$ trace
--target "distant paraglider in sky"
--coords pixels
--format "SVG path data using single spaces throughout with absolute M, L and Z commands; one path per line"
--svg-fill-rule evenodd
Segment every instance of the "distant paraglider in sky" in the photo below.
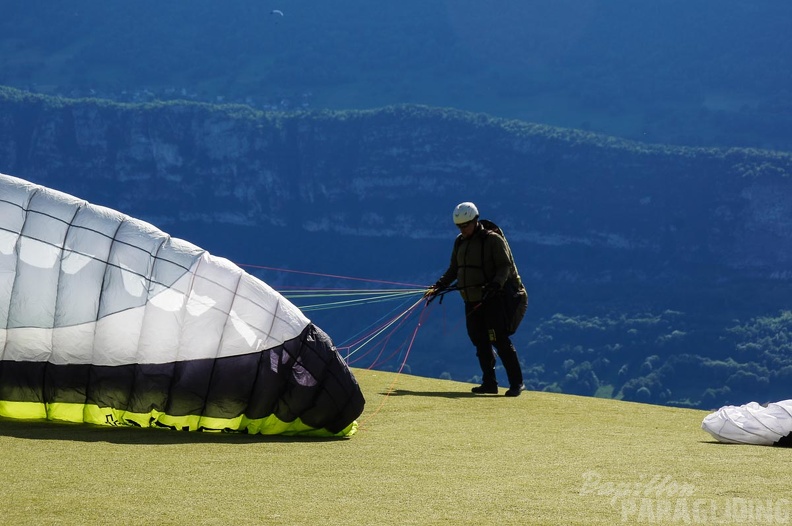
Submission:
M 276 15 L 278 15 L 282 17 L 284 16 L 284 13 L 280 10 L 276 9 L 271 11 L 271 14 Z
M 346 436 L 354 433 L 365 403 L 361 390 L 330 338 L 282 295 L 228 261 L 132 217 L 20 179 L 0 174 L 0 416 L 24 419 L 45 419 L 98 424 L 271 434 Z

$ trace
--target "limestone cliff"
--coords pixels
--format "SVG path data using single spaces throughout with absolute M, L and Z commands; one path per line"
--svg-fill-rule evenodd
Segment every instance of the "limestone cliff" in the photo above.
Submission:
M 120 105 L 94 100 L 49 99 L 6 89 L 0 95 L 0 170 L 58 188 L 146 218 L 162 226 L 178 222 L 218 222 L 233 225 L 275 225 L 299 231 L 327 232 L 345 236 L 443 239 L 449 237 L 448 210 L 458 200 L 473 199 L 502 224 L 514 244 L 603 252 L 615 258 L 636 254 L 656 262 L 710 264 L 785 278 L 792 254 L 792 157 L 790 153 L 741 149 L 696 149 L 643 144 L 587 133 L 437 108 L 408 106 L 362 111 L 283 114 L 263 113 L 244 107 L 218 107 L 186 103 Z

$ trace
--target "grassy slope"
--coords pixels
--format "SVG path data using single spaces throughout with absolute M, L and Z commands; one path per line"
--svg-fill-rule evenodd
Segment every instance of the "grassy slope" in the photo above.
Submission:
M 633 485 L 658 477 L 694 488 L 691 499 L 781 499 L 792 492 L 792 480 L 787 475 L 788 449 L 719 445 L 698 428 L 705 412 L 529 391 L 517 399 L 469 396 L 469 384 L 371 371 L 355 370 L 368 401 L 358 434 L 347 440 L 315 440 L 179 433 L 166 431 L 0 421 L 0 500 L 3 504 L 3 524 L 219 524 L 235 522 L 266 524 L 611 524 L 621 522 L 622 502 L 604 495 L 582 494 L 586 473 L 596 472 L 603 482 Z

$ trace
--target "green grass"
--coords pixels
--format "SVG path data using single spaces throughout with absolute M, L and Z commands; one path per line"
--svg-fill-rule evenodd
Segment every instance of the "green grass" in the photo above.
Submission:
M 173 432 L 153 429 L 112 428 L 0 420 L 0 492 L 2 524 L 368 524 L 432 524 L 607 525 L 619 523 L 686 524 L 681 516 L 656 517 L 659 509 L 686 507 L 692 524 L 695 501 L 707 502 L 706 513 L 718 505 L 721 513 L 735 502 L 775 506 L 777 520 L 790 506 L 781 500 L 792 493 L 788 449 L 717 444 L 698 427 L 707 412 L 530 391 L 515 399 L 499 396 L 475 397 L 469 394 L 470 384 L 372 371 L 354 370 L 368 400 L 358 433 L 350 439 L 328 440 Z M 640 498 L 614 497 L 613 490 L 641 493 Z M 624 523 L 623 510 L 634 511 Z

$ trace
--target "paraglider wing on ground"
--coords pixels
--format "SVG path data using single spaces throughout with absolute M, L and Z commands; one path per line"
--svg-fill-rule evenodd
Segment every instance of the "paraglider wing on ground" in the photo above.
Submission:
M 0 417 L 37 418 L 116 425 L 159 426 L 182 430 L 222 430 L 269 434 L 348 435 L 354 432 L 365 402 L 359 386 L 330 339 L 295 306 L 263 282 L 231 263 L 187 242 L 169 236 L 148 223 L 23 180 L 0 174 Z
M 752 402 L 741 406 L 725 406 L 705 417 L 702 423 L 702 428 L 713 436 L 716 440 L 726 443 L 765 445 L 792 447 L 792 400 L 785 400 L 763 406 L 756 402 Z

